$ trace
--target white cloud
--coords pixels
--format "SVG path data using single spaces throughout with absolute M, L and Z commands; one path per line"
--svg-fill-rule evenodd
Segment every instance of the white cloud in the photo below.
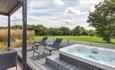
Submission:
M 0 26 L 7 26 L 8 24 L 7 19 L 8 21 L 8 17 L 4 16 L 0 16 Z
M 30 4 L 29 2 L 28 7 L 34 8 L 35 7 L 39 8 L 47 6 L 51 4 L 52 0 L 30 0 Z
M 93 11 L 94 9 L 95 4 L 97 4 L 102 1 L 104 0 L 75 0 L 77 1 L 69 0 L 31 0 L 29 1 L 28 2 L 28 24 L 33 24 L 35 25 L 39 24 L 49 27 L 64 26 L 71 28 L 71 29 L 78 25 L 82 26 L 83 27 L 89 29 L 87 28 L 91 28 L 93 27 L 88 27 L 89 25 L 86 21 L 89 14 L 89 11 Z M 22 21 L 21 20 L 20 22 L 16 20 L 20 20 L 22 19 L 22 15 L 21 11 L 22 13 L 21 9 L 15 13 L 12 17 L 11 20 L 12 18 L 12 23 L 20 23 L 21 25 Z M 2 22 L 3 23 L 7 24 L 7 19 L 4 19 L 0 17 L 0 26 Z M 66 3 L 70 3 L 71 4 L 66 4 Z M 44 14 L 48 14 L 49 15 L 44 15 Z M 74 2 L 76 3 L 73 3 Z
M 74 15 L 79 15 L 80 14 L 80 10 L 78 10 L 72 7 L 68 7 L 65 11 L 66 14 L 72 15 L 76 16 Z
M 91 11 L 89 10 L 93 9 L 94 6 L 100 2 L 104 1 L 102 0 L 79 0 L 79 4 L 78 5 L 79 9 L 84 10 Z M 77 7 L 77 6 L 76 5 L 76 7 Z
M 61 0 L 54 0 L 54 4 L 56 4 L 60 6 L 64 5 L 64 2 Z
M 71 20 L 65 20 L 65 22 L 64 20 L 65 24 L 70 24 L 75 23 Z
M 28 16 L 28 24 L 30 24 L 39 25 L 37 24 L 43 25 L 47 27 L 52 27 L 59 26 L 61 26 L 56 24 L 61 24 L 51 19 L 54 17 L 42 16 L 38 17 L 34 16 Z

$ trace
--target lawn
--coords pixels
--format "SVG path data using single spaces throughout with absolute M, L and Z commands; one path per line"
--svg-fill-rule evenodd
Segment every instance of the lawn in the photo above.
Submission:
M 47 36 L 50 38 L 60 38 L 72 40 L 83 41 L 92 42 L 101 43 L 105 43 L 107 42 L 103 41 L 101 37 L 91 36 Z M 43 36 L 35 36 L 35 41 L 39 41 L 38 40 L 42 39 Z M 112 39 L 111 42 L 113 44 L 115 44 L 115 39 Z

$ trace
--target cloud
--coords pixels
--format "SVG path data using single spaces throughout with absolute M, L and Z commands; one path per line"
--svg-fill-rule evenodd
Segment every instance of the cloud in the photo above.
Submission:
M 78 10 L 72 7 L 68 7 L 65 11 L 66 14 L 73 15 L 79 15 L 80 14 L 80 10 Z
M 78 8 L 84 11 L 89 11 L 93 9 L 96 4 L 99 4 L 97 3 L 104 1 L 102 0 L 79 0 L 79 2 L 78 6 L 75 7 L 80 7 Z
M 8 19 L 9 18 L 5 16 L 1 16 L 0 14 L 0 26 L 7 26 L 8 24 L 8 20 L 7 22 Z
M 43 25 L 47 27 L 51 27 L 60 26 L 60 23 L 56 22 L 58 21 L 53 20 L 52 21 L 53 17 L 43 16 L 38 17 L 34 16 L 28 16 L 28 24 L 30 24 L 39 25 L 37 24 Z M 58 23 L 59 25 L 57 25 Z
M 71 20 L 65 20 L 65 22 L 64 20 L 65 24 L 70 24 L 75 23 Z
M 65 4 L 64 3 L 62 0 L 54 0 L 54 4 L 61 6 Z
M 79 25 L 87 29 L 92 27 L 89 27 L 89 25 L 86 21 L 89 14 L 89 11 L 93 11 L 94 9 L 95 4 L 97 4 L 102 1 L 104 0 L 29 0 L 28 3 L 28 24 L 32 24 L 36 25 L 39 24 L 49 27 L 54 27 L 58 26 L 59 27 L 64 26 L 68 27 L 72 29 L 76 26 Z M 22 10 L 20 8 L 16 13 L 12 15 L 11 20 L 12 18 L 12 25 L 18 24 L 22 24 L 22 12 L 21 14 Z M 0 22 L 3 23 L 7 24 L 7 19 L 5 19 L 1 18 L 1 15 L 0 17 Z

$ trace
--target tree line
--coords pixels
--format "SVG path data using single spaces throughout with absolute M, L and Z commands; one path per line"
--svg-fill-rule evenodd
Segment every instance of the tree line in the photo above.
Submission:
M 83 35 L 92 36 L 96 35 L 95 32 L 95 30 L 86 30 L 85 28 L 78 26 L 77 26 L 73 29 L 72 30 L 67 27 L 54 28 L 52 27 L 48 28 L 42 25 L 27 25 L 27 29 L 30 30 L 34 30 L 35 31 L 35 35 L 38 36 L 42 36 L 46 35 L 49 36 L 47 35 L 53 36 L 57 36 L 58 35 L 63 36 L 61 35 L 70 36 L 79 36 Z M 22 29 L 22 26 L 20 25 L 15 25 L 10 27 L 13 29 Z M 2 28 L 8 28 L 6 27 L 0 27 L 0 28 L 4 29 Z

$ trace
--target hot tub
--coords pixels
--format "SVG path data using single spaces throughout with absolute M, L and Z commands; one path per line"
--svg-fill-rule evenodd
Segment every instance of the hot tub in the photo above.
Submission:
M 60 51 L 60 59 L 62 59 L 70 62 L 79 66 L 80 68 L 80 66 L 84 68 L 84 70 L 115 70 L 115 50 L 103 48 L 101 48 L 93 46 L 94 47 L 86 45 L 75 44 L 67 47 L 62 48 L 58 51 Z

